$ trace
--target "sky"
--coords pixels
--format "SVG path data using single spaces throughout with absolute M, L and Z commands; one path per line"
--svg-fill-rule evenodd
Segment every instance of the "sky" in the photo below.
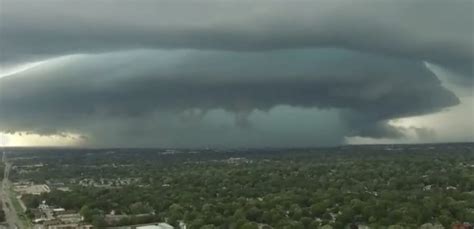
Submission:
M 139 0 L 135 1 L 121 0 L 67 1 L 1 0 L 0 5 L 0 145 L 9 146 L 156 147 L 300 147 L 354 144 L 452 142 L 474 141 L 474 69 L 474 0 L 400 0 L 300 0 L 294 1 L 272 0 L 255 1 L 205 0 Z

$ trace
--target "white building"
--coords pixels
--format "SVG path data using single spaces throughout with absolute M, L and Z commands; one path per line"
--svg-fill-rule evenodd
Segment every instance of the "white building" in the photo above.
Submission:
M 157 224 L 151 225 L 139 226 L 135 228 L 137 229 L 174 229 L 174 227 L 166 223 L 159 223 Z

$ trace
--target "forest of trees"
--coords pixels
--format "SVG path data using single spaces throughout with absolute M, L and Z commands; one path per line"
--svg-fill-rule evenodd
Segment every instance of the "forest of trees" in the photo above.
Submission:
M 307 149 L 253 152 L 249 151 L 228 153 L 216 152 L 165 154 L 154 152 L 73 152 L 61 154 L 54 152 L 45 152 L 27 160 L 21 157 L 32 156 L 27 153 L 17 154 L 17 164 L 44 163 L 42 168 L 19 173 L 21 166 L 12 171 L 12 177 L 17 180 L 33 180 L 38 183 L 65 182 L 72 191 L 53 190 L 40 196 L 29 195 L 22 197 L 28 207 L 34 208 L 44 199 L 50 204 L 80 211 L 88 221 L 101 226 L 106 224 L 104 216 L 112 211 L 131 216 L 113 224 L 129 224 L 158 221 L 165 221 L 176 226 L 181 220 L 190 228 L 256 228 L 260 225 L 269 228 L 318 228 L 324 225 L 340 228 L 353 224 L 379 228 L 384 226 L 416 228 L 425 223 L 440 224 L 448 228 L 456 222 L 474 222 L 474 156 L 471 145 L 446 148 L 403 148 L 395 150 L 382 148 L 367 148 L 361 147 L 312 150 Z M 135 183 L 124 185 L 111 185 L 107 187 L 86 186 L 77 184 L 80 179 L 119 179 L 138 178 Z

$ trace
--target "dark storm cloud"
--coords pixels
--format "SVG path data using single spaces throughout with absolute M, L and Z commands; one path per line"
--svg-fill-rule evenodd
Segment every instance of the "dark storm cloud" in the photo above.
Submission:
M 24 72 L 0 78 L 0 131 L 58 134 L 72 132 L 86 135 L 92 143 L 114 145 L 125 142 L 139 146 L 168 145 L 191 146 L 219 142 L 224 145 L 296 145 L 339 144 L 345 136 L 378 137 L 401 137 L 404 131 L 389 124 L 392 119 L 433 113 L 459 103 L 458 97 L 443 87 L 435 75 L 425 67 L 424 61 L 452 73 L 453 82 L 472 88 L 474 50 L 473 33 L 473 0 L 421 0 L 417 1 L 363 0 L 355 2 L 350 0 L 280 1 L 214 1 L 146 0 L 132 1 L 120 0 L 72 1 L 52 0 L 45 1 L 1 0 L 0 5 L 0 65 L 8 67 L 22 63 L 60 57 Z
M 186 48 L 247 51 L 329 46 L 349 48 L 367 52 L 394 55 L 437 63 L 472 77 L 473 49 L 473 13 L 474 2 L 470 0 L 457 0 L 381 1 L 365 0 L 354 2 L 349 0 L 289 1 L 153 1 L 147 0 L 135 1 L 99 0 L 92 3 L 85 1 L 42 1 L 2 0 L 1 5 L 1 36 L 2 62 L 9 63 L 67 54 L 99 52 L 141 48 Z
M 456 96 L 442 87 L 440 82 L 421 62 L 334 49 L 317 50 L 293 50 L 265 52 L 165 51 L 141 51 L 75 56 L 55 60 L 22 73 L 1 78 L 2 94 L 0 116 L 0 129 L 7 130 L 43 132 L 75 132 L 92 133 L 98 129 L 106 129 L 112 133 L 121 132 L 125 135 L 137 135 L 134 130 L 144 133 L 156 123 L 162 125 L 172 118 L 179 117 L 178 124 L 196 117 L 201 120 L 211 110 L 223 110 L 233 114 L 237 124 L 248 126 L 253 124 L 245 118 L 256 111 L 269 111 L 273 108 L 283 105 L 294 107 L 338 110 L 345 126 L 343 132 L 339 131 L 337 139 L 348 136 L 393 137 L 401 134 L 386 122 L 391 119 L 435 112 L 459 102 Z M 182 128 L 183 132 L 195 132 L 197 137 L 202 129 Z M 103 123 L 112 119 L 117 120 L 105 128 Z M 93 120 L 95 126 L 91 128 L 85 127 Z M 142 120 L 155 120 L 147 122 Z

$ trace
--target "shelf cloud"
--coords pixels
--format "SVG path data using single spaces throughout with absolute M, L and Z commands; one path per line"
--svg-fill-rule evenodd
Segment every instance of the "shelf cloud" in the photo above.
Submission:
M 453 82 L 462 82 L 472 89 L 474 56 L 473 1 L 456 0 L 449 3 L 443 0 L 391 1 L 295 1 L 119 1 L 101 0 L 90 3 L 82 1 L 45 1 L 5 0 L 1 3 L 0 32 L 1 63 L 3 68 L 20 66 L 21 71 L 4 71 L 0 81 L 0 132 L 17 132 L 47 135 L 74 133 L 90 138 L 90 144 L 150 146 L 159 145 L 182 146 L 203 146 L 218 142 L 228 146 L 256 145 L 261 146 L 327 145 L 343 143 L 345 137 L 398 138 L 404 135 L 403 129 L 390 124 L 389 120 L 435 113 L 460 104 L 458 96 L 443 85 L 436 75 L 426 67 L 426 61 L 452 73 Z M 419 134 L 432 133 L 417 126 Z M 331 123 L 333 130 L 327 128 L 326 123 Z M 301 119 L 296 120 L 285 113 Z
M 0 79 L 2 86 L 2 107 L 6 108 L 1 110 L 2 129 L 42 132 L 46 134 L 74 130 L 85 125 L 92 118 L 102 119 L 118 118 L 124 120 L 145 117 L 158 113 L 174 114 L 178 118 L 194 117 L 198 120 L 211 110 L 223 110 L 234 116 L 236 128 L 251 128 L 251 123 L 246 116 L 255 111 L 267 112 L 278 106 L 286 106 L 302 108 L 334 109 L 350 131 L 344 134 L 374 137 L 395 137 L 401 133 L 386 123 L 390 119 L 431 113 L 458 104 L 458 98 L 451 92 L 443 88 L 439 80 L 422 63 L 343 50 L 326 49 L 321 50 L 290 50 L 259 53 L 216 51 L 138 51 L 76 56 L 54 60 L 49 63 L 18 74 Z

